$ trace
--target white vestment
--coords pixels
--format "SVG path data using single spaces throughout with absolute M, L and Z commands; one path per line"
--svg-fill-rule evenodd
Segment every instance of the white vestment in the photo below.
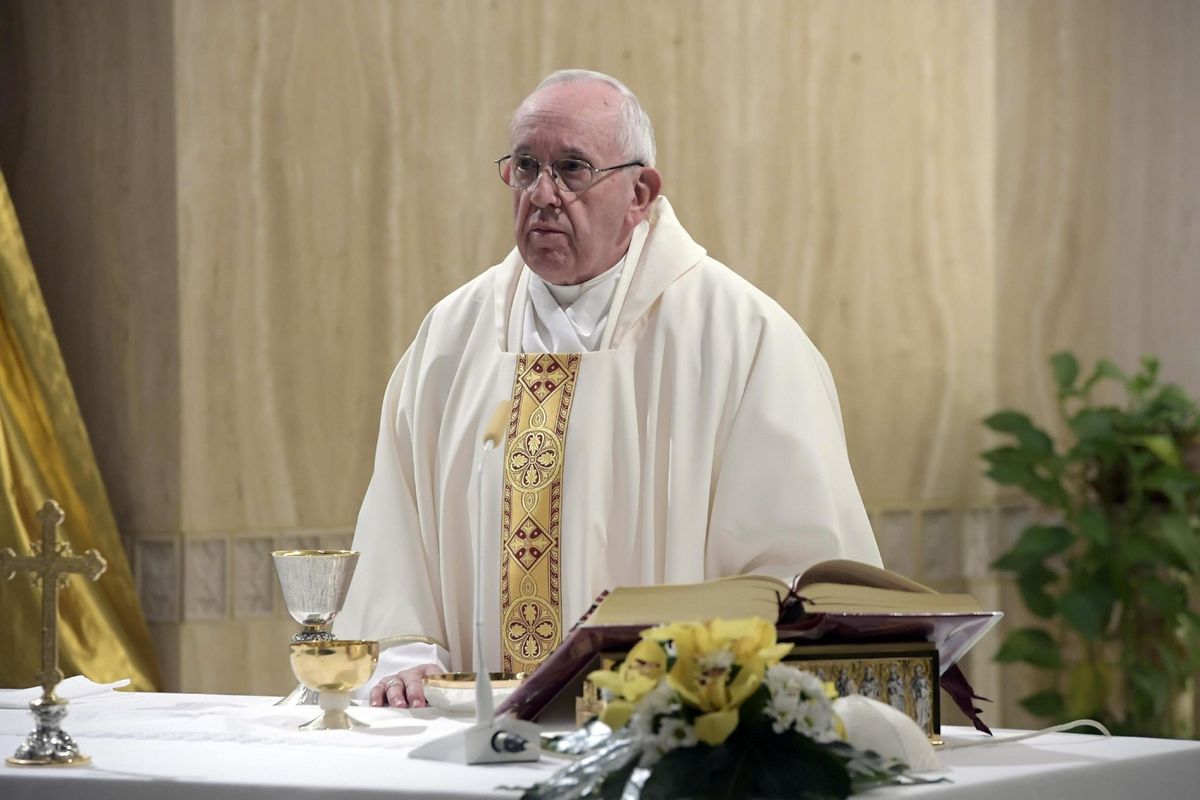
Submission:
M 597 351 L 582 353 L 567 433 L 562 479 L 561 592 L 563 630 L 569 629 L 603 590 L 622 585 L 694 582 L 739 573 L 763 573 L 787 579 L 819 560 L 847 558 L 880 565 L 879 553 L 849 465 L 836 393 L 827 364 L 794 320 L 771 299 L 711 257 L 682 228 L 665 198 L 658 198 L 648 220 L 636 230 L 615 288 Z M 402 635 L 423 635 L 446 646 L 451 670 L 472 670 L 472 622 L 475 524 L 482 524 L 484 658 L 490 670 L 500 669 L 500 555 L 503 446 L 483 454 L 481 436 L 497 405 L 511 398 L 516 365 L 526 327 L 530 272 L 517 250 L 433 307 L 390 380 L 385 396 L 373 476 L 359 515 L 353 547 L 362 554 L 335 632 L 342 637 L 379 639 L 385 649 Z M 430 660 L 441 651 L 429 647 L 413 660 Z M 482 455 L 482 482 L 476 484 L 475 465 Z M 483 514 L 475 511 L 481 489 Z

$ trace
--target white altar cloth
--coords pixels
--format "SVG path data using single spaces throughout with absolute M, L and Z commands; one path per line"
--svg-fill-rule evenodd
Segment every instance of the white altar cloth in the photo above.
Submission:
M 527 786 L 558 768 L 563 762 L 548 758 L 537 764 L 472 767 L 407 759 L 415 745 L 470 723 L 468 718 L 443 716 L 432 710 L 354 709 L 350 712 L 373 725 L 369 730 L 301 732 L 295 726 L 317 715 L 314 707 L 273 707 L 275 698 L 121 692 L 72 706 L 63 726 L 93 760 L 92 765 L 60 768 L 0 767 L 0 799 L 87 798 L 91 800 L 209 800 L 213 798 L 304 800 L 311 798 L 450 798 L 519 797 L 519 791 L 496 788 Z M 951 783 L 880 789 L 866 795 L 883 800 L 966 798 L 970 800 L 1144 798 L 1195 797 L 1200 781 L 1200 742 L 1055 734 L 1017 743 L 939 752 Z M 0 756 L 10 756 L 33 724 L 25 710 L 0 708 Z M 947 728 L 942 733 L 949 742 L 977 739 L 980 735 L 966 728 Z

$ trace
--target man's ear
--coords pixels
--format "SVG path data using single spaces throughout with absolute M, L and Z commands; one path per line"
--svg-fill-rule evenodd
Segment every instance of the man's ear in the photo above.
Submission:
M 634 200 L 630 207 L 629 218 L 631 226 L 635 226 L 647 217 L 655 200 L 660 194 L 662 183 L 662 176 L 657 170 L 651 167 L 645 167 L 640 170 L 639 176 L 633 185 L 634 195 Z

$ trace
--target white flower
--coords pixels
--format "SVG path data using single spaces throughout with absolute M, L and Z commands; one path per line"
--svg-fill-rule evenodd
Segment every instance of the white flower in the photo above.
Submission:
M 679 747 L 694 746 L 698 741 L 692 728 L 679 714 L 682 710 L 682 701 L 664 680 L 651 691 L 644 695 L 630 721 L 631 728 L 637 732 L 643 743 L 643 754 L 639 766 L 649 767 L 670 751 Z
M 665 717 L 660 721 L 658 733 L 654 740 L 654 744 L 664 753 L 669 752 L 679 747 L 688 747 L 695 746 L 698 741 L 693 728 L 684 719 L 677 717 Z
M 832 741 L 839 738 L 835 728 L 832 704 L 826 693 L 824 684 L 814 675 L 789 666 L 777 665 L 767 669 L 763 680 L 771 697 L 763 710 L 772 721 L 773 730 L 778 734 L 791 729 L 818 742 Z

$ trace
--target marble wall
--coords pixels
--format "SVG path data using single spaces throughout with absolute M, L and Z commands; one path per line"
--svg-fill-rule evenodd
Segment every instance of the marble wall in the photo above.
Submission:
M 583 65 L 620 75 L 639 94 L 655 122 L 666 193 L 696 239 L 787 307 L 824 351 L 838 382 L 853 462 L 889 565 L 945 588 L 969 588 L 990 604 L 1016 603 L 986 564 L 1018 533 L 1029 512 L 981 478 L 982 416 L 1006 404 L 1053 414 L 1046 356 L 1062 346 L 1131 363 L 1143 351 L 1161 354 L 1166 374 L 1199 394 L 1200 176 L 1192 152 L 1199 133 L 1200 7 L 1184 0 L 1012 0 L 1007 2 L 731 0 L 288 2 L 281 0 L 121 0 L 51 4 L 0 0 L 0 154 L 124 534 L 129 538 L 170 689 L 283 693 L 291 682 L 282 643 L 292 631 L 274 587 L 268 552 L 289 543 L 345 544 L 369 475 L 379 402 L 388 375 L 430 305 L 510 249 L 508 196 L 489 161 L 505 151 L 507 114 L 546 71 Z M 999 697 L 1005 724 L 1027 724 L 988 654 L 997 637 L 969 665 L 982 691 Z

